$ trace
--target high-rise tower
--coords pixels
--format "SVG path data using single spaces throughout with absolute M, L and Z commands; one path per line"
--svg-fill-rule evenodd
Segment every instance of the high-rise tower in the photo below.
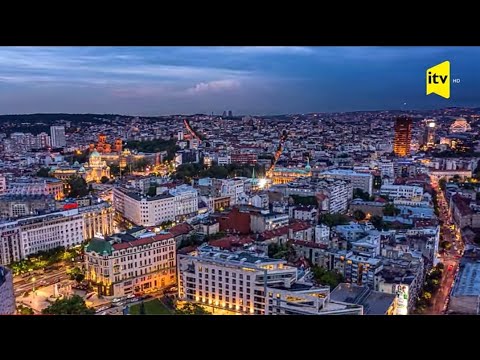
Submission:
M 406 116 L 402 116 L 395 119 L 395 124 L 394 128 L 395 132 L 394 145 L 394 152 L 397 156 L 404 157 L 410 155 L 410 149 L 412 133 L 412 119 Z

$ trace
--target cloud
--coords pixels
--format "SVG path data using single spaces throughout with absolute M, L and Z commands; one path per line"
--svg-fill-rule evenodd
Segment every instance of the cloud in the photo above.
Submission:
M 292 46 L 247 46 L 235 47 L 234 46 L 230 47 L 204 48 L 208 50 L 218 51 L 226 53 L 241 54 L 312 54 L 315 52 L 313 48 L 308 47 Z
M 240 87 L 240 83 L 238 80 L 230 79 L 223 80 L 219 80 L 207 82 L 201 82 L 197 84 L 193 87 L 187 89 L 187 93 L 192 94 L 200 94 L 214 92 L 225 91 L 229 91 L 237 89 Z

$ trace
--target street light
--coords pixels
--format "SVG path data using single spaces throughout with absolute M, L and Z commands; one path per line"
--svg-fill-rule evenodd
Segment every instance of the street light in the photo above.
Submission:
M 32 283 L 32 292 L 35 293 L 35 284 L 36 278 L 34 277 L 31 279 Z

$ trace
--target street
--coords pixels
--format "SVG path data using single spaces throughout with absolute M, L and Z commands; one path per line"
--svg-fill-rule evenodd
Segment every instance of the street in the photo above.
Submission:
M 32 291 L 34 288 L 37 289 L 57 283 L 63 280 L 69 279 L 69 275 L 66 274 L 66 269 L 67 268 L 63 267 L 57 270 L 53 270 L 49 272 L 45 272 L 44 274 L 30 275 L 28 277 L 14 276 L 14 283 L 15 297 L 19 296 L 26 292 Z
M 444 197 L 444 195 L 437 182 L 432 182 L 432 188 L 436 191 L 439 211 L 439 218 L 443 225 L 441 226 L 440 243 L 446 241 L 451 244 L 450 248 L 440 252 L 440 260 L 444 265 L 444 269 L 439 289 L 432 297 L 431 301 L 432 305 L 424 311 L 427 314 L 444 314 L 447 308 L 450 294 L 464 249 L 464 245 L 460 236 L 455 233 L 455 230 L 452 229 L 453 223 L 449 214 L 448 205 Z

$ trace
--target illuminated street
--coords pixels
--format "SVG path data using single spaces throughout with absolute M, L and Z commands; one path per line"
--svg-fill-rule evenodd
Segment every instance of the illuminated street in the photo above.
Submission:
M 432 186 L 437 193 L 437 197 L 439 209 L 439 218 L 443 223 L 441 230 L 440 244 L 443 241 L 448 241 L 452 246 L 447 250 L 440 254 L 440 260 L 444 265 L 444 270 L 439 289 L 432 297 L 432 305 L 426 310 L 425 314 L 444 314 L 448 306 L 449 296 L 452 289 L 457 272 L 464 246 L 461 240 L 452 229 L 453 222 L 452 224 L 449 212 L 448 205 L 444 197 L 444 193 L 440 189 L 437 181 L 432 181 Z

